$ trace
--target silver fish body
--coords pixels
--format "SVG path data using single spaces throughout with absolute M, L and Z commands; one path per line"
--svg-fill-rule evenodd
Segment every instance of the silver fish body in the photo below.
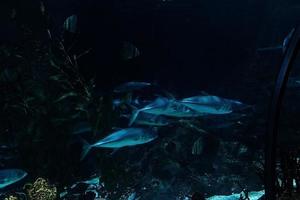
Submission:
M 153 130 L 152 129 L 138 128 L 125 128 L 127 129 L 122 129 L 115 132 L 114 132 L 106 137 L 91 145 L 87 143 L 84 144 L 82 153 L 81 158 L 81 160 L 85 157 L 90 150 L 90 149 L 95 147 L 98 148 L 120 148 L 128 146 L 132 146 L 144 144 L 150 142 L 154 140 L 158 137 L 157 133 Z
M 137 118 L 140 113 L 146 113 L 156 115 L 162 115 L 172 117 L 182 118 L 183 117 L 197 117 L 202 115 L 198 112 L 176 100 L 163 97 L 158 97 L 157 99 L 150 104 L 144 107 L 133 112 L 132 116 L 129 123 L 129 126 L 132 125 Z
M 201 113 L 208 114 L 228 114 L 232 113 L 233 109 L 233 107 L 242 106 L 243 104 L 239 101 L 229 99 L 221 98 L 217 96 L 194 96 L 196 97 L 191 97 L 183 99 L 181 101 L 184 105 L 188 107 Z
M 27 176 L 27 172 L 24 171 L 20 169 L 3 169 L 5 170 L 0 170 L 0 189 L 4 188 L 17 182 L 18 182 Z
M 133 146 L 147 143 L 157 138 L 157 134 L 151 130 L 150 129 L 138 128 L 126 128 L 128 129 L 124 129 L 117 131 L 102 139 L 96 143 L 91 146 L 96 147 L 117 148 L 119 148 L 127 146 Z

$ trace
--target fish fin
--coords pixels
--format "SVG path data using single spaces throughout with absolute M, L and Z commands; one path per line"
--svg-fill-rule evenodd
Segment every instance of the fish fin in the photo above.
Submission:
M 137 109 L 135 110 L 134 110 L 131 116 L 128 126 L 131 126 L 133 124 L 137 117 L 140 112 L 141 111 Z
M 230 113 L 232 112 L 232 108 L 230 104 L 225 104 L 223 105 L 218 109 L 223 112 Z
M 92 145 L 91 145 L 86 141 L 83 139 L 82 140 L 83 144 L 81 156 L 80 161 L 82 161 L 87 155 L 88 154 L 92 147 Z

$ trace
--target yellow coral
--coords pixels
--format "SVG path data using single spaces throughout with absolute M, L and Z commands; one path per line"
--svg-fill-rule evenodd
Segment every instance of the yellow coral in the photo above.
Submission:
M 57 197 L 57 188 L 54 186 L 49 185 L 49 184 L 46 180 L 42 178 L 38 178 L 33 184 L 29 184 L 25 185 L 25 187 L 27 191 L 28 196 L 30 200 L 55 200 Z

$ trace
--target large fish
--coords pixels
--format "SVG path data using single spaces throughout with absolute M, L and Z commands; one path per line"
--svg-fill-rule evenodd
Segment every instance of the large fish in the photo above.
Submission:
M 180 102 L 174 99 L 170 99 L 163 97 L 159 97 L 151 103 L 144 107 L 143 108 L 134 110 L 129 123 L 129 126 L 131 126 L 137 118 L 140 113 L 146 113 L 156 115 L 162 115 L 172 117 L 181 117 L 179 118 L 186 117 L 197 117 L 202 115 L 198 112 L 186 106 Z
M 27 176 L 27 172 L 24 171 L 20 169 L 3 169 L 5 170 L 0 170 L 0 189 L 4 188 L 17 182 L 18 182 Z
M 198 112 L 205 114 L 227 114 L 232 113 L 233 110 L 237 110 L 242 109 L 246 107 L 242 102 L 234 100 L 223 98 L 216 96 L 206 95 L 208 96 L 196 96 L 182 99 L 180 102 L 186 106 Z
M 119 148 L 129 146 L 133 146 L 147 143 L 152 141 L 158 137 L 157 133 L 153 130 L 152 129 L 138 128 L 125 128 L 127 129 L 122 129 L 113 133 L 102 139 L 93 144 L 89 144 L 85 142 L 81 156 L 81 160 L 83 160 L 90 150 L 95 147 L 98 148 Z

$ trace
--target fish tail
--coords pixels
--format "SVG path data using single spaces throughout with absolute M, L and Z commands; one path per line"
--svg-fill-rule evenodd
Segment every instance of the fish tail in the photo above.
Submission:
M 87 155 L 91 149 L 92 148 L 92 144 L 91 146 L 87 141 L 83 140 L 82 139 L 83 145 L 81 155 L 80 161 L 82 161 Z
M 134 110 L 131 116 L 128 126 L 131 126 L 133 124 L 137 117 L 140 111 L 141 110 Z

